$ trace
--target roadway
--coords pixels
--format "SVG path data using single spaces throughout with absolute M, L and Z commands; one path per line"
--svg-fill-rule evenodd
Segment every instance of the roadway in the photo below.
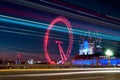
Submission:
M 120 68 L 70 68 L 66 69 L 10 69 L 0 70 L 0 80 L 120 80 Z

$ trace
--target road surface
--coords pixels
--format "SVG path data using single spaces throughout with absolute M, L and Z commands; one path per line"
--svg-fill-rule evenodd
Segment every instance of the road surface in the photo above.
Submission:
M 12 69 L 4 70 L 0 70 L 0 80 L 120 80 L 120 68 L 82 68 L 84 69 L 75 68 L 69 69 L 69 68 L 67 69 Z

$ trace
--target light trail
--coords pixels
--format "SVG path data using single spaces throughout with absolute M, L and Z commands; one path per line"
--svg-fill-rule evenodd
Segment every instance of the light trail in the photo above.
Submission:
M 68 15 L 66 16 L 70 15 L 72 17 L 73 16 L 77 16 L 75 17 L 82 18 L 80 17 L 85 18 L 87 17 L 86 16 L 82 16 L 77 14 L 71 13 L 67 11 L 54 8 L 47 6 L 41 5 L 27 1 L 25 1 L 19 0 L 15 2 L 16 1 L 11 1 L 7 0 L 7 1 L 18 4 L 22 5 L 33 8 L 41 10 L 42 10 L 46 11 L 44 10 L 54 11 L 51 13 L 56 12 L 57 14 L 61 13 L 61 15 L 64 14 Z M 90 18 L 88 19 L 92 21 L 93 20 L 98 22 L 105 23 L 109 25 L 117 26 L 120 27 L 118 25 L 110 23 L 111 22 L 107 22 L 100 20 L 88 17 L 87 18 Z M 74 11 L 76 11 L 80 13 L 81 12 L 82 13 L 96 17 L 96 16 L 86 13 L 76 10 L 72 9 Z M 66 8 L 69 10 L 71 10 L 71 8 Z M 67 7 L 62 6 L 65 8 Z M 52 4 L 54 4 L 53 2 Z M 42 0 L 43 1 L 45 0 Z M 49 3 L 50 3 L 50 2 L 49 1 Z M 31 6 L 32 5 L 34 6 Z M 41 0 L 40 0 L 40 1 L 41 1 Z
M 95 79 L 104 79 L 106 77 L 101 77 L 103 76 L 99 77 L 101 76 L 97 76 L 93 77 L 89 77 L 79 78 L 74 78 L 62 79 L 60 80 L 82 80 Z
M 35 76 L 58 76 L 58 75 L 73 75 L 73 74 L 100 74 L 100 73 L 120 73 L 120 69 L 117 69 L 117 68 L 110 68 L 110 69 L 109 68 L 103 68 L 103 69 L 101 68 L 101 69 L 100 68 L 93 68 L 93 69 L 92 68 L 88 68 L 88 69 L 79 69 L 79 71 L 77 70 L 77 71 L 72 71 L 72 72 L 54 72 L 54 73 L 50 72 L 49 73 L 41 73 L 41 74 L 16 74 L 16 75 L 0 75 L 1 77 L 35 77 Z M 86 70 L 86 71 L 82 71 L 82 70 Z M 51 70 L 54 71 L 54 69 Z M 58 69 L 58 71 L 61 71 Z M 74 70 L 74 69 L 71 69 L 71 70 Z M 90 71 L 87 71 L 87 70 L 90 70 Z M 70 69 L 67 70 L 69 71 Z M 61 69 L 62 70 L 62 69 Z M 92 69 L 92 70 L 91 70 Z M 48 71 L 49 71 L 49 70 Z M 81 70 L 81 71 L 80 70 Z M 93 70 L 93 71 L 92 71 Z
M 42 23 L 33 21 L 26 20 L 12 17 L 1 15 L 0 16 L 0 21 L 5 22 L 9 22 L 10 23 L 23 25 L 33 27 L 46 29 L 49 25 L 47 24 Z M 109 35 L 101 33 L 98 33 L 99 37 L 104 38 L 102 39 L 106 39 L 120 41 L 120 37 L 118 36 Z M 73 34 L 82 35 L 86 36 L 85 32 L 86 33 L 89 31 L 86 31 L 74 29 L 73 30 Z M 51 30 L 53 30 L 67 33 L 68 32 L 66 28 L 58 26 L 54 26 L 56 27 Z M 95 32 L 91 32 L 91 36 L 94 37 L 96 37 L 95 33 L 96 34 Z
M 45 69 L 44 68 L 42 69 L 4 69 L 0 70 L 0 72 L 7 72 L 11 71 L 9 72 L 14 71 L 95 71 L 93 70 L 97 71 L 106 70 L 104 71 L 111 70 L 115 70 L 120 71 L 120 68 L 66 68 L 68 69 L 64 68 L 65 69 L 61 68 L 56 68 L 58 69 L 54 68 L 48 69 L 49 68 Z M 43 65 L 41 66 L 45 66 L 47 65 Z M 49 65 L 48 64 L 48 66 L 49 66 Z
M 36 31 L 25 29 L 16 28 L 4 26 L 0 26 L 0 28 L 6 29 L 11 29 L 9 30 L 3 30 L 1 29 L 1 32 L 5 32 L 3 31 L 7 32 L 11 32 L 9 33 L 16 32 L 22 31 L 22 33 L 27 33 L 29 32 L 29 34 L 34 34 L 35 33 L 37 35 L 44 35 L 44 32 Z M 60 40 L 60 38 L 64 40 L 65 40 L 66 37 L 64 36 L 57 35 L 55 34 L 51 34 L 50 32 L 50 36 L 52 39 L 53 35 L 55 37 L 59 37 Z M 12 30 L 19 30 L 17 31 L 10 31 Z M 15 34 L 19 34 L 21 33 L 17 33 Z M 22 35 L 26 35 L 28 34 L 24 34 Z M 43 37 L 45 36 L 40 36 Z M 24 31 L 25 32 L 23 32 L 23 31 Z M 67 39 L 66 38 L 66 40 L 67 40 Z
M 15 50 L 19 51 L 24 50 L 32 52 L 35 52 L 37 50 L 23 48 L 21 47 L 17 47 L 9 45 L 4 44 L 2 45 L 1 43 L 0 48 L 1 46 L 4 50 L 4 47 L 7 48 L 11 49 L 9 48 L 14 49 L 15 52 Z
M 0 30 L 2 32 L 14 33 L 23 35 L 27 35 L 41 37 L 45 37 L 43 35 L 45 34 L 42 32 L 30 30 L 22 29 L 9 27 L 4 26 L 0 26 L 0 28 L 9 29 L 16 30 L 20 30 L 18 31 L 5 30 L 0 29 L 2 30 Z M 63 36 L 54 34 L 50 34 L 50 38 L 57 39 L 68 40 L 68 37 Z M 74 43 L 72 44 L 75 44 L 79 42 L 79 39 L 74 39 Z M 115 45 L 120 46 L 118 43 L 111 42 L 108 44 L 112 44 Z M 21 32 L 20 32 L 19 31 L 23 31 Z M 22 32 L 24 31 L 26 32 Z M 32 32 L 32 33 L 31 34 L 31 32 Z M 96 34 L 95 33 L 95 35 L 96 35 Z M 97 36 L 98 36 L 98 35 L 97 34 Z M 104 41 L 104 43 L 105 43 L 105 42 Z
M 96 18 L 96 19 L 105 21 L 106 22 L 110 23 L 111 22 L 106 20 L 109 20 L 95 15 L 91 14 L 78 10 L 71 8 L 59 5 L 60 4 L 56 4 L 45 0 L 40 0 L 40 1 L 50 4 L 60 7 L 73 11 L 87 15 L 90 17 Z M 116 19 L 118 18 L 110 17 Z M 118 20 L 120 20 L 119 18 Z M 113 22 L 114 22 L 114 21 L 113 20 Z M 119 23 L 118 22 L 118 24 L 119 24 Z
M 14 31 L 6 30 L 0 30 L 2 32 L 14 33 L 19 34 L 26 35 L 30 35 L 40 37 L 44 37 L 44 35 L 38 34 L 34 34 L 23 32 Z M 50 38 L 57 39 L 68 40 L 68 39 L 58 37 L 50 36 Z
M 4 26 L 0 26 L 0 28 L 7 29 L 17 30 L 22 31 L 31 32 L 40 34 L 41 32 L 31 30 L 25 29 L 16 28 Z
M 72 21 L 72 25 L 74 25 L 74 27 L 79 27 L 77 29 L 80 28 L 80 29 L 84 29 L 85 31 L 91 30 L 92 32 L 96 31 L 96 26 L 98 31 L 99 30 L 99 32 L 105 33 L 105 34 L 112 34 L 113 35 L 119 36 L 120 34 L 118 34 L 119 32 L 115 30 L 113 31 L 113 30 L 109 30 L 106 28 L 103 29 L 103 26 L 100 27 L 100 26 L 98 26 L 97 25 L 95 26 L 95 25 L 88 25 L 88 23 L 85 23 L 84 24 L 82 22 L 78 23 L 76 21 L 74 22 Z M 26 16 L 27 14 L 29 14 L 29 18 L 31 18 L 31 19 L 36 19 L 40 21 L 42 20 L 43 21 L 49 22 L 51 20 L 50 17 L 44 16 L 43 15 L 38 15 L 38 14 L 32 14 L 30 12 L 25 12 L 23 11 L 22 12 L 18 10 L 15 9 L 12 9 L 12 10 L 10 8 L 7 8 L 7 10 L 6 9 L 5 10 L 8 11 L 6 13 L 14 14 L 14 11 L 16 11 L 17 12 L 17 14 L 15 14 L 16 16 L 24 16 L 24 17 L 28 17 L 28 16 Z M 4 9 L 0 10 L 4 12 Z M 26 15 L 23 15 L 23 14 L 26 14 Z M 10 11 L 9 10 L 10 10 Z M 12 13 L 11 12 L 12 12 Z M 18 14 L 19 14 L 19 15 Z M 40 18 L 40 19 L 39 19 Z M 94 23 L 93 23 L 94 24 Z M 92 28 L 91 28 L 92 27 Z
M 21 74 L 17 75 L 7 75 L 1 77 L 27 77 L 40 76 L 52 76 L 63 75 L 67 75 L 80 74 L 93 74 L 106 73 L 120 73 L 120 71 L 110 70 L 112 71 L 91 71 L 77 72 L 69 72 L 55 73 L 49 73 L 35 74 L 23 74 L 19 75 Z
M 0 28 L 9 29 L 16 30 L 20 30 L 18 31 L 5 30 L 0 30 L 2 32 L 16 33 L 17 34 L 28 35 L 41 37 L 45 37 L 43 35 L 45 34 L 42 32 L 30 30 L 26 29 L 28 30 L 24 29 L 22 29 L 10 27 L 4 26 L 0 26 Z M 58 39 L 67 40 L 69 40 L 67 38 L 69 37 L 67 37 L 55 34 L 50 34 L 50 38 Z M 111 44 L 115 45 L 120 46 L 119 44 L 114 42 L 110 42 L 109 44 Z M 74 42 L 79 43 L 77 42 L 79 42 L 79 39 L 75 39 L 74 37 Z M 99 37 L 96 33 L 95 35 Z M 21 32 L 20 32 L 19 31 L 23 31 Z M 24 31 L 26 32 L 22 32 Z M 103 43 L 105 43 L 104 41 Z M 29 33 L 28 34 L 28 32 L 29 32 Z M 32 32 L 32 33 L 31 34 L 31 32 Z M 35 33 L 35 34 L 34 35 L 34 33 Z M 87 33 L 86 32 L 86 34 L 87 34 Z M 90 34 L 91 36 L 91 33 Z M 75 44 L 76 43 L 74 43 L 74 44 Z

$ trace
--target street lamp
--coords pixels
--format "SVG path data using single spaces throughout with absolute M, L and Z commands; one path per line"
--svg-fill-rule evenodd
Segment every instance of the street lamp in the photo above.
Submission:
M 107 50 L 106 50 L 105 54 L 110 57 L 111 56 L 113 56 L 113 52 L 109 49 Z
M 113 52 L 109 49 L 107 49 L 105 53 L 106 55 L 107 57 L 108 55 L 108 66 L 110 66 L 110 56 L 113 56 Z

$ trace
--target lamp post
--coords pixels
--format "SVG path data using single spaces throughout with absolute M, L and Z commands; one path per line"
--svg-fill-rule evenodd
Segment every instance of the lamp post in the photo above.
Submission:
M 112 65 L 110 63 L 110 57 L 113 56 L 113 52 L 109 49 L 107 49 L 105 53 L 108 58 L 108 66 Z

